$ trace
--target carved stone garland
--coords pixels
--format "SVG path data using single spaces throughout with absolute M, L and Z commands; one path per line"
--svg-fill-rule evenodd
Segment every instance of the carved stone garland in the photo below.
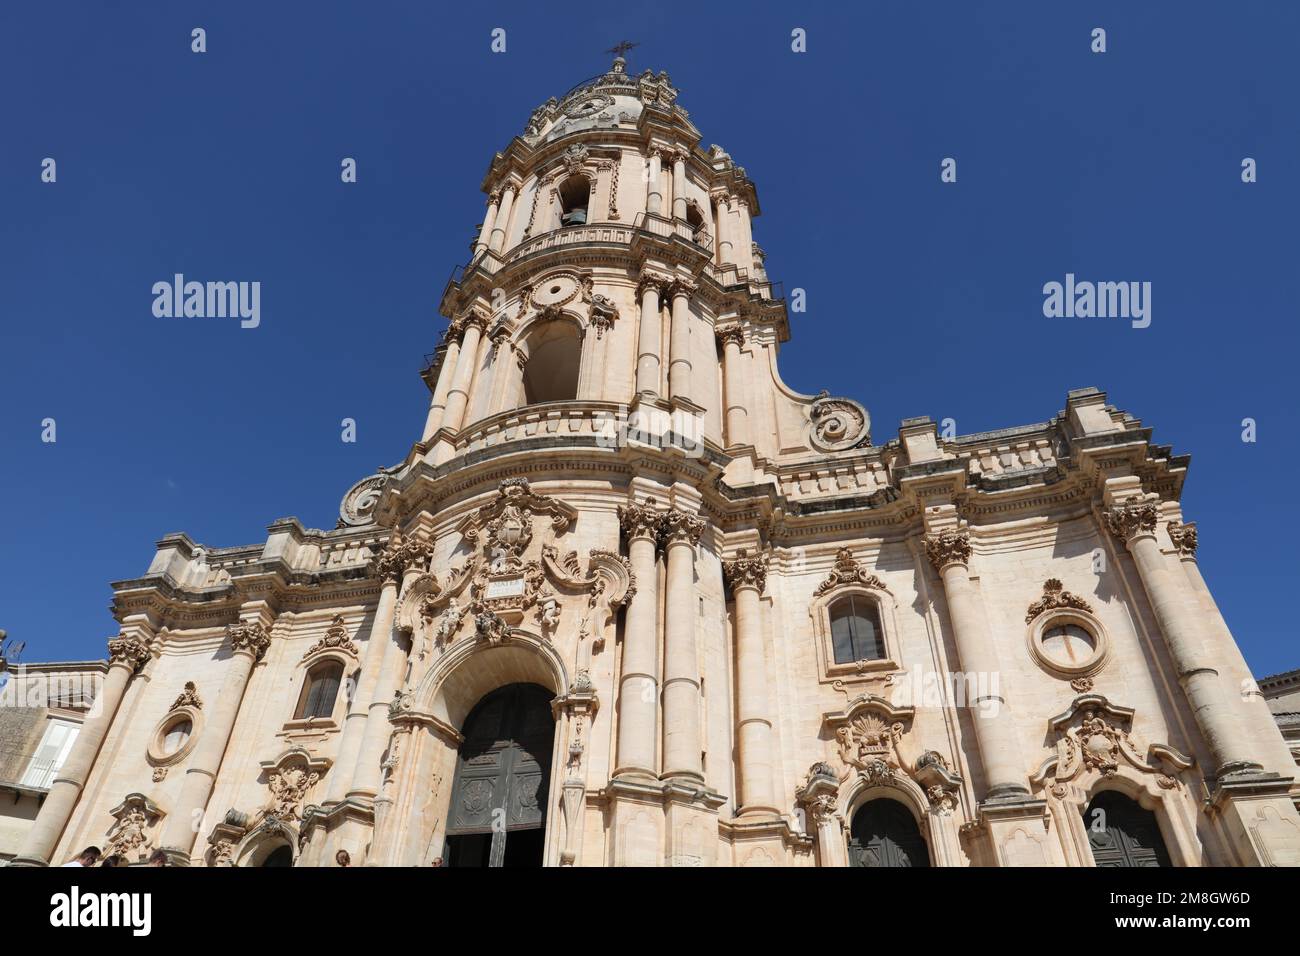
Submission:
M 262 817 L 271 817 L 283 822 L 293 822 L 299 820 L 306 795 L 319 780 L 329 765 L 328 761 L 316 758 L 301 748 L 294 748 L 281 755 L 276 761 L 262 763 L 266 775 L 270 798 L 262 813 Z
M 848 585 L 855 585 L 882 590 L 887 589 L 879 577 L 869 573 L 854 557 L 852 550 L 848 548 L 842 548 L 837 551 L 834 567 L 827 577 L 814 591 L 814 597 L 819 597 L 831 590 Z
M 312 646 L 303 656 L 303 660 L 307 660 L 318 653 L 327 650 L 338 650 L 356 658 L 359 652 L 356 645 L 350 638 L 341 614 L 336 614 L 323 637 Z
M 1049 721 L 1049 726 L 1057 735 L 1055 755 L 1047 759 L 1030 781 L 1037 785 L 1049 783 L 1050 792 L 1057 798 L 1066 797 L 1069 782 L 1092 771 L 1105 778 L 1115 776 L 1124 764 L 1144 774 L 1152 774 L 1161 789 L 1175 789 L 1180 785 L 1174 774 L 1193 766 L 1193 759 L 1166 744 L 1151 744 L 1144 755 L 1130 734 L 1134 713 L 1132 709 L 1111 704 L 1107 698 L 1099 694 L 1084 694 L 1075 699 L 1067 711 Z
M 1043 597 L 1029 605 L 1025 619 L 1028 624 L 1045 611 L 1055 609 L 1075 609 L 1091 612 L 1092 608 L 1090 604 L 1082 598 L 1065 589 L 1061 581 L 1052 577 L 1043 584 Z
M 561 560 L 556 545 L 544 542 L 537 557 L 529 558 L 536 517 L 549 518 L 549 533 L 554 536 L 565 533 L 576 514 L 571 507 L 532 491 L 525 477 L 501 481 L 497 496 L 459 526 L 464 540 L 476 546 L 478 553 L 450 575 L 444 588 L 431 573 L 418 579 L 411 589 L 416 606 L 410 610 L 399 608 L 399 628 L 420 626 L 428 641 L 442 649 L 452 643 L 466 618 L 472 621 L 474 637 L 495 646 L 509 639 L 512 627 L 521 623 L 528 611 L 533 613 L 543 640 L 552 641 L 561 623 L 567 596 L 585 596 L 585 606 L 578 628 L 579 647 L 575 673 L 584 672 L 591 647 L 601 648 L 616 610 L 636 591 L 628 560 L 612 552 L 592 548 L 585 571 L 572 551 Z
M 926 795 L 934 813 L 949 813 L 956 807 L 955 795 L 962 781 L 961 777 L 951 771 L 945 758 L 937 751 L 925 750 L 914 761 L 907 756 L 904 742 L 915 712 L 911 707 L 896 707 L 877 695 L 863 694 L 852 701 L 844 712 L 825 715 L 825 723 L 835 734 L 838 756 L 845 769 L 838 779 L 846 779 L 856 772 L 868 786 L 899 786 L 903 777 L 911 779 Z
M 118 855 L 130 862 L 143 862 L 154 848 L 153 833 L 165 812 L 141 793 L 130 793 L 110 812 L 115 821 L 108 831 L 106 855 Z

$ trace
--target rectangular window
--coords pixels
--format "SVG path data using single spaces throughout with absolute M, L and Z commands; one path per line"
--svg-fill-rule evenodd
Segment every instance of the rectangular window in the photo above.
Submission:
M 48 789 L 51 785 L 56 774 L 66 760 L 81 728 L 77 725 L 63 721 L 50 721 L 46 728 L 42 741 L 20 780 L 21 785 L 37 788 Z

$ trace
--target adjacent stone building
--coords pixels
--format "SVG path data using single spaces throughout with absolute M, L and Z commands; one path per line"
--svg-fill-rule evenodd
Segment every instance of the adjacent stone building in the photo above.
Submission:
M 620 58 L 609 71 L 542 105 L 486 172 L 487 210 L 469 264 L 452 274 L 440 307 L 450 326 L 424 373 L 432 395 L 423 432 L 403 460 L 350 488 L 333 531 L 277 520 L 263 543 L 219 548 L 168 534 L 142 576 L 117 582 L 101 715 L 87 722 L 24 841 L 18 863 L 59 863 L 90 842 L 141 858 L 155 847 L 192 866 L 333 865 L 340 849 L 364 865 L 913 866 L 1268 865 L 1300 863 L 1295 764 L 1196 565 L 1197 530 L 1179 504 L 1188 463 L 1092 387 L 1069 392 L 1063 409 L 1034 424 L 951 438 L 918 417 L 878 444 L 857 399 L 795 392 L 778 374 L 777 353 L 791 333 L 784 299 L 751 232 L 760 207 L 754 183 L 722 147 L 705 147 L 666 73 L 631 76 Z

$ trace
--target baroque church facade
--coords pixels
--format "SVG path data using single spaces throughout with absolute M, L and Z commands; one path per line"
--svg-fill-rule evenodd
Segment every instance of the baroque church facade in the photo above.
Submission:
M 866 409 L 854 399 L 797 393 L 780 379 L 776 354 L 790 332 L 781 286 L 770 280 L 750 223 L 761 211 L 753 182 L 721 147 L 705 148 L 666 73 L 631 75 L 620 57 L 609 71 L 544 104 L 486 171 L 487 212 L 469 264 L 452 275 L 440 307 L 450 326 L 424 374 L 432 396 L 422 436 L 400 463 L 361 480 L 344 495 L 337 529 L 322 531 L 282 518 L 259 544 L 203 547 L 182 533 L 165 536 L 143 576 L 113 584 L 118 625 L 99 695 L 13 863 L 57 865 L 91 843 L 138 861 L 158 848 L 192 866 L 334 865 L 341 850 L 357 865 L 735 866 L 1300 865 L 1295 764 L 1198 569 L 1196 528 L 1179 506 L 1189 459 L 1151 441 L 1151 430 L 1091 387 L 1074 391 L 1049 421 L 949 439 L 927 417 L 903 421 L 897 435 L 875 444 Z

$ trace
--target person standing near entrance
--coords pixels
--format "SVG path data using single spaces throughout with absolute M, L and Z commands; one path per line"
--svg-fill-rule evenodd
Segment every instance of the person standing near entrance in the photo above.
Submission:
M 81 867 L 86 868 L 95 866 L 101 855 L 101 851 L 98 847 L 92 846 L 86 848 L 74 859 L 62 865 L 62 867 Z

